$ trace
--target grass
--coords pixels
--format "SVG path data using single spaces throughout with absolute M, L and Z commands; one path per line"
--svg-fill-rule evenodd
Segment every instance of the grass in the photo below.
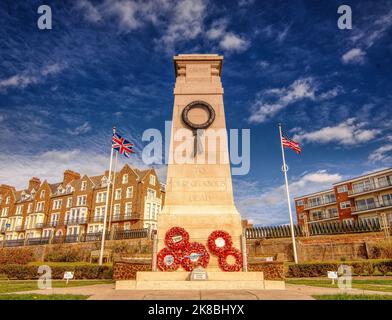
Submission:
M 0 294 L 0 300 L 84 300 L 88 298 L 90 296 L 86 295 L 81 295 L 59 294 L 43 295 L 39 294 Z
M 352 279 L 352 287 L 356 289 L 387 292 L 392 292 L 392 279 L 374 279 L 358 280 Z M 313 286 L 318 287 L 339 288 L 335 280 L 335 284 L 332 284 L 331 280 L 327 279 L 287 279 L 285 283 L 291 284 Z
M 380 295 L 376 294 L 372 295 L 361 295 L 341 294 L 338 294 L 334 295 L 313 295 L 312 297 L 316 299 L 317 300 L 392 300 L 392 295 Z
M 4 280 L 0 281 L 0 293 L 5 293 L 23 291 L 38 290 L 37 280 Z M 68 286 L 65 280 L 52 280 L 52 287 L 55 288 L 70 287 L 85 286 L 99 284 L 103 284 L 112 283 L 112 280 L 73 280 L 69 281 Z

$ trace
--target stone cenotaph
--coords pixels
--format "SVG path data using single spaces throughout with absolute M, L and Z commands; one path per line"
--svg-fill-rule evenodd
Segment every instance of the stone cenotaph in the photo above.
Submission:
M 240 215 L 234 204 L 223 98 L 223 90 L 221 79 L 223 57 L 215 54 L 181 54 L 174 57 L 174 68 L 176 77 L 170 146 L 169 151 L 165 203 L 162 211 L 158 216 L 158 221 L 153 260 L 152 272 L 138 272 L 135 280 L 116 281 L 116 289 L 154 289 L 158 290 L 211 289 L 284 289 L 284 281 L 265 281 L 262 272 L 246 272 L 246 249 Z M 192 269 L 198 273 L 191 274 Z M 191 281 L 197 278 L 201 281 Z

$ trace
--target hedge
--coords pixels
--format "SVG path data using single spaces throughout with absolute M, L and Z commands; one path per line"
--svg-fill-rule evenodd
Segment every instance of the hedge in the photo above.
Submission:
M 79 265 L 75 266 L 54 266 L 50 267 L 52 272 L 51 279 L 63 279 L 64 273 L 66 271 L 70 271 L 74 272 L 74 279 L 112 279 L 112 266 L 87 265 Z M 0 265 L 0 275 L 9 279 L 26 280 L 30 280 L 37 279 L 41 276 L 38 272 L 38 267 L 33 265 L 25 265 L 12 264 L 8 265 Z
M 33 251 L 29 248 L 0 248 L 0 265 L 11 264 L 26 264 L 30 262 L 34 261 L 34 256 Z
M 383 261 L 357 261 L 359 262 L 320 263 L 292 264 L 288 265 L 287 277 L 303 278 L 301 277 L 324 277 L 327 275 L 327 271 L 337 271 L 340 265 L 348 265 L 352 267 L 352 274 L 359 276 L 365 276 L 374 275 L 377 271 L 384 275 L 392 272 L 392 260 L 387 260 Z

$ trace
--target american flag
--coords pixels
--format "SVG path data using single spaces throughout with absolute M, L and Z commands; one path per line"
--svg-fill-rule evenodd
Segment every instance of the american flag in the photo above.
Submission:
M 133 149 L 132 151 L 133 144 L 127 140 L 116 133 L 114 133 L 112 137 L 112 147 L 113 149 L 118 151 L 119 153 L 124 155 L 125 157 L 129 157 L 130 155 L 130 153 L 134 153 Z
M 282 143 L 284 147 L 293 149 L 297 154 L 300 154 L 301 152 L 301 148 L 298 142 L 296 142 L 287 137 L 283 132 L 282 134 Z

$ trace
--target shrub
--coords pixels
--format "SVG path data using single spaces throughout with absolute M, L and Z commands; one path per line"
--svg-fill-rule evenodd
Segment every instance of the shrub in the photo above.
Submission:
M 112 279 L 112 267 L 110 266 L 89 265 L 85 265 L 67 266 L 52 266 L 51 269 L 52 275 L 52 279 L 63 279 L 64 273 L 66 271 L 73 271 L 75 279 Z M 38 267 L 33 265 L 23 265 L 12 264 L 8 265 L 0 265 L 0 274 L 6 275 L 8 279 L 27 280 L 38 279 L 40 275 L 38 273 Z
M 373 253 L 377 258 L 388 259 L 392 259 L 392 241 L 388 239 L 389 240 L 385 240 L 377 242 L 373 247 Z
M 354 262 L 352 263 L 351 264 L 353 273 L 357 275 L 365 275 L 365 264 L 362 262 Z
M 34 256 L 33 252 L 30 248 L 26 248 L 23 247 L 19 248 L 1 248 L 0 251 L 0 265 L 5 264 L 20 264 L 22 265 L 34 261 Z
M 74 262 L 81 261 L 85 260 L 85 255 L 82 250 L 76 248 L 64 247 L 58 247 L 56 248 L 55 248 L 47 254 L 44 260 L 46 261 L 53 262 Z
M 377 263 L 376 262 L 375 266 L 383 275 L 387 275 L 387 274 L 392 272 L 392 261 L 381 261 Z

